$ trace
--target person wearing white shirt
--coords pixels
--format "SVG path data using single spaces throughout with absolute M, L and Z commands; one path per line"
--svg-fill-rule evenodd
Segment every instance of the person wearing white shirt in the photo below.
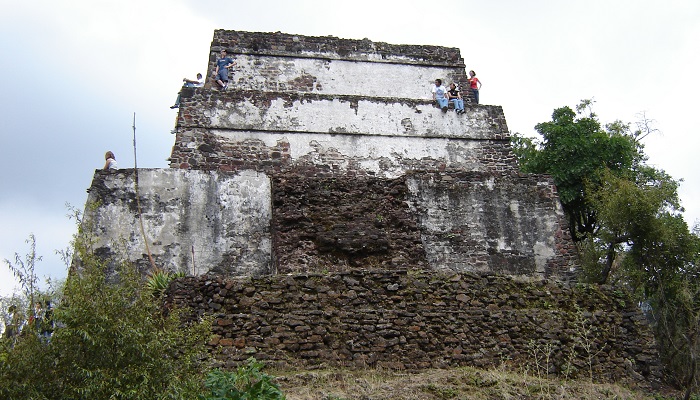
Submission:
M 104 171 L 116 170 L 118 168 L 115 155 L 112 151 L 107 151 L 105 154 L 105 165 L 103 168 Z
M 442 79 L 436 79 L 434 87 L 432 89 L 433 100 L 437 102 L 438 106 L 442 109 L 443 112 L 447 112 L 448 108 L 447 90 L 442 84 Z

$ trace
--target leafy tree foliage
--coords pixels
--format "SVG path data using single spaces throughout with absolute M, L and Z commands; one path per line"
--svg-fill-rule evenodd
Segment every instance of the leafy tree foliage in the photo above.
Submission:
M 620 253 L 625 255 L 624 263 L 627 267 L 622 276 L 628 278 L 634 275 L 634 270 L 651 268 L 652 259 L 650 251 L 655 250 L 655 254 L 660 254 L 661 247 L 648 248 L 649 244 L 657 242 L 663 235 L 663 228 L 675 224 L 682 233 L 690 234 L 680 214 L 681 209 L 677 192 L 679 183 L 663 172 L 642 165 L 628 172 L 626 177 L 617 176 L 609 170 L 601 170 L 597 187 L 587 184 L 590 195 L 587 199 L 588 205 L 595 210 L 598 219 L 599 227 L 592 239 L 604 253 L 604 261 L 598 275 L 600 282 L 606 282 Z M 669 246 L 672 242 L 666 241 L 662 245 Z M 675 251 L 683 250 L 675 247 Z
M 577 113 L 567 106 L 554 110 L 551 121 L 538 124 L 534 127 L 542 136 L 542 142 L 518 136 L 513 143 L 515 152 L 519 159 L 521 170 L 531 173 L 545 173 L 552 176 L 557 187 L 562 204 L 568 216 L 572 237 L 577 241 L 582 240 L 589 235 L 595 233 L 599 226 L 596 210 L 587 203 L 590 189 L 586 184 L 593 184 L 593 190 L 601 183 L 597 174 L 606 169 L 617 174 L 623 175 L 644 158 L 641 149 L 628 126 L 618 121 L 603 129 L 595 114 L 590 111 L 591 100 L 585 100 L 577 108 Z M 588 110 L 588 115 L 583 114 Z
M 25 241 L 31 246 L 29 251 L 23 259 L 19 254 L 15 253 L 15 259 L 14 263 L 6 259 L 4 261 L 21 284 L 23 292 L 29 303 L 33 305 L 35 294 L 38 290 L 38 278 L 35 272 L 35 265 L 43 258 L 36 254 L 36 242 L 34 234 L 30 234 L 30 237 Z
M 678 212 L 677 183 L 663 173 L 646 173 L 646 179 L 638 179 L 646 184 L 640 185 L 632 181 L 604 174 L 603 185 L 600 190 L 594 193 L 591 203 L 598 209 L 602 227 L 599 233 L 602 242 L 611 246 L 607 253 L 619 252 L 621 261 L 615 279 L 627 285 L 641 302 L 647 305 L 663 360 L 668 369 L 667 375 L 674 384 L 686 388 L 686 399 L 690 396 L 691 390 L 698 387 L 698 376 L 697 360 L 700 355 L 700 239 L 696 233 L 690 232 L 686 223 Z M 613 244 L 624 242 L 620 249 L 613 250 Z
M 106 263 L 91 252 L 91 243 L 85 230 L 86 224 L 81 224 L 73 245 L 74 257 L 80 260 L 81 269 L 74 269 L 65 283 L 61 302 L 55 307 L 53 315 L 57 327 L 49 339 L 27 329 L 13 344 L 4 339 L 0 348 L 0 398 L 7 399 L 176 399 L 195 398 L 201 392 L 205 366 L 200 361 L 209 332 L 210 320 L 189 326 L 182 326 L 177 309 L 165 314 L 149 290 L 145 290 L 142 278 L 132 266 L 125 263 L 119 264 L 116 276 L 108 273 Z
M 700 387 L 698 365 L 698 357 L 700 357 L 700 238 L 695 234 L 687 235 L 682 221 L 669 220 L 662 227 L 662 240 L 649 245 L 666 247 L 661 251 L 654 251 L 652 265 L 641 274 L 646 280 L 646 298 L 650 307 L 650 311 L 664 363 L 668 368 L 670 377 L 675 384 L 686 389 L 685 399 L 690 398 L 691 391 Z
M 584 279 L 601 283 L 612 283 L 629 289 L 639 302 L 647 307 L 669 379 L 686 390 L 686 399 L 698 385 L 698 358 L 700 352 L 700 238 L 697 231 L 691 232 L 680 214 L 682 210 L 677 193 L 679 183 L 663 171 L 648 166 L 640 140 L 654 130 L 646 118 L 632 132 L 630 125 L 617 121 L 602 128 L 595 115 L 590 110 L 591 101 L 583 101 L 575 112 L 566 106 L 555 110 L 551 122 L 539 123 L 536 128 L 543 138 L 542 142 L 518 136 L 514 138 L 513 145 L 523 171 L 551 174 L 558 188 L 562 203 L 571 223 L 572 235 L 577 241 L 584 266 Z

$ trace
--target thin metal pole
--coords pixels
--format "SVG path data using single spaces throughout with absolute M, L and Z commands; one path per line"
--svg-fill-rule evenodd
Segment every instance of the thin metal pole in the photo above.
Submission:
M 146 250 L 151 266 L 153 270 L 157 269 L 149 247 L 148 240 L 146 236 L 144 227 L 142 214 L 139 197 L 139 184 L 137 163 L 136 140 L 135 111 L 134 111 L 133 120 L 133 138 L 134 160 L 135 189 L 136 201 L 141 233 L 144 241 Z

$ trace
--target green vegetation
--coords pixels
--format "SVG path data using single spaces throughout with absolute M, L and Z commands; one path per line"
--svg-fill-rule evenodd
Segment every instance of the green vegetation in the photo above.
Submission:
M 218 370 L 211 371 L 206 378 L 205 385 L 209 392 L 206 396 L 201 396 L 201 400 L 251 400 L 255 399 L 266 400 L 284 400 L 285 396 L 276 384 L 272 381 L 273 377 L 262 372 L 262 364 L 251 358 L 246 365 L 239 366 L 236 371 L 231 372 Z
M 165 270 L 161 269 L 157 269 L 150 272 L 146 281 L 146 287 L 151 293 L 155 297 L 161 297 L 165 292 L 169 285 L 172 280 L 178 278 L 186 276 L 181 272 L 175 273 Z
M 179 317 L 180 310 L 171 310 L 166 316 L 161 306 L 144 286 L 143 279 L 133 267 L 125 263 L 118 264 L 115 271 L 108 270 L 107 263 L 93 254 L 87 224 L 78 224 L 78 233 L 72 245 L 74 265 L 50 317 L 54 328 L 52 334 L 43 334 L 41 329 L 31 329 L 31 324 L 24 324 L 20 333 L 3 339 L 0 348 L 0 398 L 7 399 L 181 399 L 196 398 L 203 390 L 203 381 L 207 366 L 201 362 L 210 328 L 210 321 L 206 320 L 184 327 Z M 36 259 L 33 245 L 30 254 L 19 263 L 6 262 L 12 270 L 32 271 Z M 25 294 L 33 299 L 42 295 L 32 283 L 32 273 L 23 272 L 20 278 L 24 287 L 32 287 L 31 292 Z M 25 309 L 25 315 L 31 314 L 33 310 Z
M 551 174 L 557 186 L 564 209 L 568 217 L 572 236 L 577 243 L 583 262 L 585 280 L 597 283 L 609 283 L 629 291 L 648 311 L 670 382 L 686 390 L 685 399 L 699 386 L 698 359 L 700 353 L 700 244 L 698 230 L 691 232 L 683 219 L 677 191 L 679 183 L 663 171 L 644 164 L 647 158 L 641 140 L 653 131 L 650 120 L 642 119 L 634 131 L 629 124 L 616 121 L 603 127 L 591 109 L 592 101 L 584 99 L 574 112 L 569 106 L 554 110 L 551 122 L 539 123 L 535 128 L 542 136 L 542 142 L 516 135 L 512 141 L 523 172 Z
M 592 101 L 584 99 L 575 112 L 569 107 L 557 108 L 552 115 L 552 121 L 540 123 L 535 126 L 536 131 L 542 135 L 542 142 L 521 136 L 514 136 L 513 145 L 522 170 L 529 173 L 545 173 L 551 175 L 556 183 L 560 199 L 569 219 L 572 236 L 576 242 L 596 232 L 600 225 L 597 211 L 588 201 L 590 194 L 603 184 L 599 172 L 606 170 L 618 176 L 625 176 L 637 167 L 642 164 L 645 158 L 641 145 L 637 139 L 642 136 L 639 132 L 631 132 L 629 125 L 617 121 L 603 128 L 595 115 L 590 109 Z
M 151 272 L 145 280 L 133 266 L 126 263 L 111 263 L 96 256 L 93 251 L 94 237 L 89 221 L 81 221 L 80 213 L 74 210 L 78 231 L 71 245 L 72 250 L 63 252 L 64 259 L 72 262 L 71 272 L 63 287 L 41 293 L 33 267 L 40 258 L 36 255 L 34 237 L 29 236 L 30 252 L 24 257 L 16 256 L 14 262 L 4 261 L 22 284 L 23 294 L 2 299 L 6 330 L 0 343 L 0 399 L 197 399 L 256 399 L 267 400 L 284 399 L 284 395 L 273 382 L 273 377 L 261 372 L 262 364 L 253 359 L 233 372 L 216 371 L 208 372 L 205 344 L 210 335 L 211 320 L 206 318 L 194 324 L 184 325 L 179 315 L 185 310 L 163 308 L 163 294 L 171 280 L 183 275 L 158 269 Z M 31 307 L 35 300 L 47 305 L 43 309 Z
M 592 383 L 587 380 L 570 380 L 536 376 L 533 371 L 511 371 L 499 368 L 486 370 L 469 367 L 446 369 L 431 369 L 418 372 L 403 371 L 387 369 L 344 369 L 340 368 L 306 371 L 275 371 L 279 384 L 289 399 L 302 400 L 346 400 L 357 399 L 390 400 L 482 400 L 486 399 L 569 400 L 589 399 L 610 400 L 649 400 L 678 399 L 678 392 L 651 393 L 647 390 L 633 390 L 617 384 Z

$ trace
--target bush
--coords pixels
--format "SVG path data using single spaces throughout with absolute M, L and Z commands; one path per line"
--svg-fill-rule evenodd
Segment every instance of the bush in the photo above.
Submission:
M 79 234 L 74 242 L 74 261 L 78 260 L 80 267 L 72 269 L 63 289 L 62 300 L 55 308 L 53 314 L 56 327 L 49 341 L 31 330 L 17 338 L 13 346 L 5 341 L 0 349 L 0 399 L 193 399 L 200 395 L 206 366 L 202 362 L 211 323 L 207 320 L 188 326 L 182 326 L 178 309 L 166 314 L 145 286 L 142 277 L 133 266 L 125 263 L 117 264 L 116 271 L 108 271 L 107 263 L 92 254 L 89 240 L 80 235 L 85 232 L 79 226 Z
M 204 396 L 199 397 L 203 400 L 272 400 L 285 399 L 284 395 L 276 384 L 272 381 L 272 377 L 262 372 L 261 369 L 263 365 L 253 358 L 249 358 L 246 365 L 239 366 L 235 372 L 216 370 L 210 372 L 206 378 L 205 385 L 209 392 Z

